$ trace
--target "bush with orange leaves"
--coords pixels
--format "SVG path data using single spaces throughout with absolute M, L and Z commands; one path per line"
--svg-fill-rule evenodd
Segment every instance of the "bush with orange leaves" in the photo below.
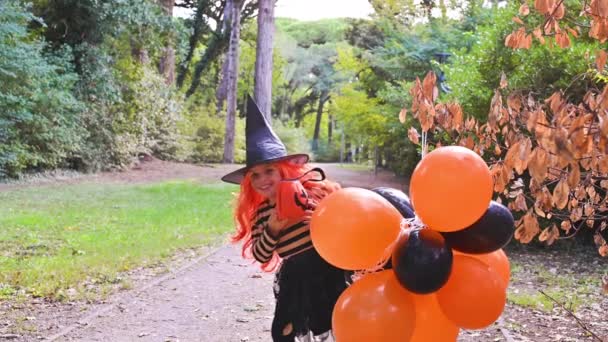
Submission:
M 412 98 L 412 114 L 420 123 L 425 143 L 432 146 L 441 145 L 441 141 L 463 145 L 477 152 L 488 162 L 495 181 L 495 191 L 514 213 L 520 213 L 514 238 L 523 243 L 530 243 L 535 237 L 549 245 L 559 239 L 572 237 L 584 229 L 593 233 L 595 245 L 602 256 L 608 256 L 607 231 L 608 206 L 608 88 L 589 90 L 581 103 L 569 103 L 562 92 L 557 92 L 542 102 L 529 95 L 516 92 L 506 94 L 507 82 L 504 73 L 491 103 L 486 123 L 465 116 L 457 103 L 437 103 L 436 76 L 430 72 L 421 83 L 418 78 L 410 91 Z M 534 38 L 542 44 L 555 44 L 563 48 L 571 46 L 570 36 L 579 37 L 582 26 L 588 26 L 588 36 L 604 43 L 608 38 L 608 0 L 583 1 L 579 19 L 588 20 L 588 25 L 565 17 L 568 13 L 563 0 L 535 0 L 532 14 L 527 2 L 520 6 L 519 16 L 512 19 L 521 26 L 505 38 L 505 45 L 512 48 L 530 48 Z M 604 70 L 608 54 L 601 49 L 596 55 L 595 67 L 600 75 Z M 421 134 L 413 127 L 408 130 L 408 139 L 419 145 Z M 537 26 L 528 29 L 524 20 L 535 15 Z M 400 119 L 405 122 L 406 108 L 400 112 Z M 565 19 L 574 26 L 562 23 Z
M 521 214 L 516 226 L 515 238 L 523 243 L 528 243 L 536 237 L 549 245 L 558 239 L 573 237 L 583 229 L 592 230 L 599 253 L 603 256 L 608 256 L 608 245 L 605 238 L 608 214 L 608 199 L 606 195 L 608 187 L 608 86 L 602 91 L 588 91 L 582 104 L 567 103 L 559 91 L 540 103 L 529 95 L 514 93 L 502 96 L 507 84 L 504 74 L 493 98 L 487 121 L 483 123 L 465 116 L 457 103 L 437 103 L 436 76 L 429 72 L 422 83 L 418 78 L 410 91 L 412 98 L 411 114 L 420 124 L 423 136 L 428 136 L 425 143 L 431 147 L 441 146 L 441 141 L 468 147 L 482 156 L 489 164 L 495 182 L 494 189 L 499 201 L 504 201 L 513 212 Z M 415 144 L 421 144 L 421 134 L 413 127 L 408 130 L 408 138 Z M 400 114 L 401 121 L 405 122 L 406 111 L 405 107 Z

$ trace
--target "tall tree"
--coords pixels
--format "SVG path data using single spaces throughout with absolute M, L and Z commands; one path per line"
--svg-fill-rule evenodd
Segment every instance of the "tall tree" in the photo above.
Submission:
M 171 32 L 168 39 L 161 58 L 159 67 L 161 74 L 164 76 L 166 85 L 172 85 L 175 81 L 175 51 L 173 46 L 174 42 L 174 34 L 175 33 Z M 174 0 L 159 0 L 162 8 L 166 16 L 172 18 L 173 14 Z
M 235 127 L 236 120 L 238 68 L 240 32 L 241 25 L 240 18 L 244 0 L 228 0 L 226 6 L 232 6 L 230 22 L 230 37 L 227 58 L 228 65 L 227 70 L 228 84 L 227 103 L 226 126 L 225 131 L 223 163 L 234 163 Z
M 227 56 L 224 56 L 222 63 L 222 67 L 220 75 L 220 81 L 216 92 L 217 110 L 219 111 L 222 109 L 224 102 L 227 98 L 228 88 L 228 74 L 229 60 Z M 224 20 L 221 30 L 222 35 L 229 36 L 230 28 L 229 23 L 230 25 L 230 20 Z M 233 6 L 224 6 L 224 18 L 231 18 L 232 14 Z
M 325 89 L 321 91 L 318 104 L 315 125 L 312 146 L 313 151 L 317 151 L 319 143 L 320 129 L 324 107 L 325 103 L 329 100 L 330 96 L 329 95 L 329 90 Z
M 186 96 L 191 96 L 200 84 L 202 75 L 227 49 L 230 41 L 229 31 L 221 32 L 225 28 L 224 21 L 230 20 L 232 16 L 225 17 L 226 10 L 225 9 L 229 2 L 228 0 L 182 0 L 176 6 L 193 9 L 191 8 L 195 8 L 193 23 L 193 29 L 189 44 L 189 49 L 185 59 L 178 73 L 177 80 L 178 87 L 182 87 L 188 75 L 194 55 L 195 51 L 202 39 L 206 38 L 208 39 L 204 44 L 205 48 L 201 53 L 200 59 L 194 67 L 194 72 L 191 78 L 191 84 L 186 92 Z M 239 19 L 241 25 L 256 14 L 257 4 L 257 0 L 241 0 Z
M 272 77 L 273 55 L 274 25 L 274 14 L 275 0 L 259 0 L 258 19 L 258 30 L 256 55 L 255 74 L 254 97 L 260 109 L 268 121 L 271 122 L 272 100 Z

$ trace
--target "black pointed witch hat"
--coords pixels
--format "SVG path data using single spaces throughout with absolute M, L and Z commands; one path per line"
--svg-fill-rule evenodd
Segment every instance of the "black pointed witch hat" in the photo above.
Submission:
M 247 105 L 246 130 L 246 166 L 223 176 L 221 180 L 229 183 L 240 184 L 249 168 L 260 164 L 285 160 L 290 160 L 295 163 L 300 164 L 306 163 L 309 159 L 308 154 L 298 154 L 288 155 L 285 146 L 274 132 L 254 101 L 250 96 L 248 96 Z

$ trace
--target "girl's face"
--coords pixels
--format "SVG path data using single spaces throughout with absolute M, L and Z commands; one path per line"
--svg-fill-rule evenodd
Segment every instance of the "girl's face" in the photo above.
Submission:
M 279 170 L 275 164 L 263 164 L 252 167 L 249 171 L 251 175 L 251 180 L 253 189 L 259 194 L 269 199 L 274 200 L 276 195 L 276 191 L 281 178 Z

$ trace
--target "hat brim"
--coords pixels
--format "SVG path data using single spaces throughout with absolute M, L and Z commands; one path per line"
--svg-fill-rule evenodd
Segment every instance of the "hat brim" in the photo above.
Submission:
M 241 168 L 227 174 L 221 178 L 221 180 L 228 183 L 237 184 L 241 184 L 247 171 L 254 166 L 258 165 L 283 161 L 287 160 L 297 164 L 303 165 L 309 161 L 309 156 L 306 154 L 294 154 L 278 158 L 271 159 Z

